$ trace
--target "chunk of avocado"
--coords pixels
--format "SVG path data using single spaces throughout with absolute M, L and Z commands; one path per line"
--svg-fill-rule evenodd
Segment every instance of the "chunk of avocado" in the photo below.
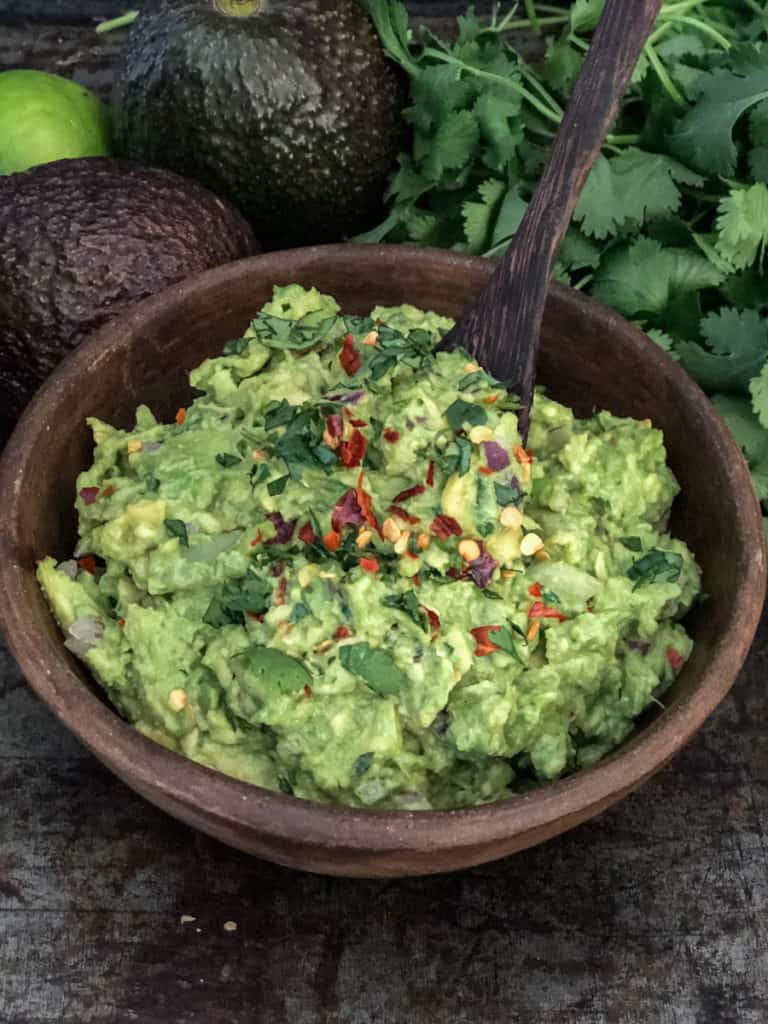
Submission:
M 339 240 L 370 227 L 381 214 L 384 189 L 404 140 L 405 127 L 401 115 L 407 93 L 403 73 L 387 60 L 373 23 L 357 0 L 149 0 L 133 25 L 115 83 L 113 98 L 117 151 L 123 155 L 189 175 L 234 203 L 252 223 L 260 239 L 271 247 Z
M 0 405 L 4 414 L 15 417 L 44 378 L 83 337 L 136 302 L 192 274 L 258 252 L 259 246 L 250 228 L 237 211 L 196 183 L 169 172 L 114 159 L 97 157 L 57 161 L 0 178 Z

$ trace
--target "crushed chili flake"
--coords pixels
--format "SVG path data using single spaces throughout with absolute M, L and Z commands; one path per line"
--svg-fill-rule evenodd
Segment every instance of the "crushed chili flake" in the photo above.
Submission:
M 272 576 L 276 578 L 280 576 L 283 572 L 285 568 L 284 563 L 280 562 L 275 562 L 272 566 L 270 571 Z
M 418 484 L 404 490 L 395 496 L 393 500 L 395 504 L 408 500 L 413 497 L 420 495 L 425 492 L 425 486 L 421 484 Z
M 264 619 L 264 614 L 258 613 L 251 611 L 246 612 L 247 617 L 260 623 L 263 623 Z
M 536 582 L 528 588 L 529 594 L 534 597 L 538 598 L 542 598 L 542 588 L 540 582 Z
M 311 687 L 307 684 L 305 684 L 303 688 L 303 692 L 304 692 L 307 698 L 311 698 L 313 692 Z
M 101 495 L 103 497 L 110 497 L 115 491 L 115 486 L 111 484 L 102 490 Z
M 499 396 L 496 394 L 491 394 L 487 396 L 483 400 L 485 404 L 495 404 L 498 400 Z
M 250 545 L 252 547 L 256 547 L 262 542 L 263 538 L 262 531 L 259 529 L 255 537 L 251 540 Z
M 536 619 L 532 624 L 527 633 L 526 638 L 531 643 L 537 636 L 541 626 L 541 621 Z
M 363 489 L 363 470 L 361 470 L 358 477 L 357 486 L 357 502 L 364 517 L 369 524 L 376 529 L 379 530 L 377 519 L 373 512 L 372 499 L 370 495 Z
M 359 466 L 365 454 L 367 444 L 366 438 L 362 435 L 358 429 L 354 429 L 348 442 L 342 442 L 340 449 L 340 455 L 342 464 L 348 468 Z
M 464 577 L 468 574 L 468 566 L 461 570 L 455 567 L 449 567 L 446 572 L 447 576 L 452 579 L 460 579 Z
M 335 638 L 340 640 L 348 638 L 351 634 L 351 632 L 347 626 L 342 624 L 337 629 L 335 633 Z
M 534 459 L 533 455 L 522 446 L 518 444 L 513 447 L 513 454 L 516 461 L 521 465 L 533 463 Z
M 412 525 L 420 524 L 421 520 L 419 517 L 412 515 L 400 507 L 394 504 L 393 504 L 388 507 L 387 511 L 391 514 L 397 516 L 406 522 Z
M 393 444 L 398 442 L 400 438 L 400 433 L 396 430 L 392 428 L 385 428 L 383 432 L 384 439 L 389 443 Z
M 307 521 L 300 529 L 298 535 L 299 539 L 306 544 L 313 544 L 317 538 L 313 527 L 311 523 Z
M 674 648 L 670 646 L 666 651 L 666 658 L 673 670 L 677 671 L 682 668 L 685 662 L 684 657 Z
M 435 516 L 430 526 L 430 530 L 432 534 L 442 540 L 446 540 L 452 536 L 461 536 L 463 532 L 462 528 L 456 519 L 450 516 L 440 514 Z
M 567 621 L 568 617 L 557 609 L 546 606 L 542 601 L 535 601 L 529 610 L 528 615 L 528 619 L 555 619 L 560 622 Z
M 125 622 L 127 621 L 123 618 L 120 618 L 116 621 L 118 625 L 121 629 L 125 627 Z
M 359 561 L 360 568 L 367 572 L 374 573 L 379 572 L 379 563 L 377 559 L 373 558 L 361 558 Z
M 186 410 L 184 407 L 180 407 L 177 411 L 175 415 L 175 422 L 179 425 L 183 425 L 185 421 L 186 417 Z
M 360 368 L 362 361 L 355 345 L 353 334 L 349 333 L 344 336 L 342 349 L 339 358 L 340 364 L 348 376 L 354 376 Z
M 96 501 L 101 490 L 97 487 L 85 487 L 80 490 L 79 494 L 85 505 L 91 505 Z
M 77 563 L 80 568 L 92 575 L 95 574 L 97 566 L 95 556 L 91 554 L 88 554 L 78 558 Z
M 329 531 L 324 536 L 323 540 L 326 547 L 329 551 L 337 551 L 341 544 L 341 537 L 339 533 L 335 531 Z
M 431 488 L 434 487 L 434 481 L 435 465 L 434 460 L 430 460 L 426 477 L 426 485 Z
M 275 595 L 275 605 L 280 606 L 284 605 L 287 591 L 287 578 L 284 576 L 280 578 Z
M 414 587 L 419 587 L 420 585 L 420 578 L 418 573 L 412 577 L 412 582 Z
M 470 629 L 470 632 L 476 642 L 476 648 L 474 652 L 476 656 L 485 656 L 500 648 L 489 639 L 489 632 L 500 631 L 500 625 L 491 625 L 481 626 Z
M 333 438 L 342 437 L 344 429 L 343 417 L 338 414 L 332 414 L 327 417 L 326 422 L 326 428 L 329 435 Z
M 441 621 L 438 613 L 424 605 L 420 603 L 420 606 L 427 616 L 432 636 L 433 643 L 441 629 Z
M 480 466 L 479 469 L 479 473 L 483 475 L 491 475 L 496 471 L 491 468 L 487 466 Z
M 350 425 L 356 428 L 364 428 L 368 426 L 368 422 L 361 419 L 357 418 L 355 419 L 350 419 Z
M 419 555 L 410 551 L 409 549 L 404 552 L 405 557 L 407 557 L 412 560 L 419 561 Z

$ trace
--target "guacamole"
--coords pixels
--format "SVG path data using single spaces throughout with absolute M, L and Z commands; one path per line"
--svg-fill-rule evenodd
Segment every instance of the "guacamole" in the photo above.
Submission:
M 491 802 L 594 763 L 624 739 L 643 710 L 659 701 L 691 652 L 691 641 L 678 621 L 699 592 L 700 573 L 688 548 L 665 529 L 677 484 L 665 461 L 663 436 L 651 425 L 601 412 L 586 420 L 537 391 L 526 448 L 518 435 L 515 398 L 462 351 L 432 351 L 451 321 L 409 306 L 374 309 L 368 317 L 344 315 L 332 297 L 291 285 L 278 289 L 244 332 L 190 374 L 199 396 L 166 424 L 142 406 L 130 432 L 93 419 L 94 463 L 77 481 L 80 541 L 73 559 L 40 561 L 38 576 L 70 649 L 88 665 L 117 709 L 146 736 L 198 762 L 255 784 L 307 799 L 374 808 L 445 809 Z

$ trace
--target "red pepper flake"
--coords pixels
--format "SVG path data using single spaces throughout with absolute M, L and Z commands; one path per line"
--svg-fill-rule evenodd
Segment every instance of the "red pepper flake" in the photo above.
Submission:
M 568 617 L 557 609 L 546 606 L 542 601 L 535 601 L 529 610 L 528 615 L 528 619 L 555 619 L 560 622 L 567 621 Z
M 316 536 L 312 523 L 308 522 L 300 528 L 298 535 L 299 539 L 306 544 L 312 544 L 316 541 Z
M 392 428 L 385 428 L 383 432 L 384 439 L 390 444 L 394 444 L 398 442 L 400 438 L 400 433 L 396 430 Z
M 335 531 L 329 531 L 324 536 L 323 540 L 327 549 L 332 552 L 338 550 L 341 544 L 341 535 Z
M 418 484 L 404 490 L 394 497 L 394 504 L 398 504 L 401 502 L 406 501 L 413 497 L 420 495 L 426 490 L 425 486 L 421 484 Z
M 335 633 L 335 638 L 340 640 L 348 638 L 351 634 L 351 632 L 347 626 L 342 624 L 337 629 Z
M 476 627 L 469 630 L 476 642 L 476 648 L 474 652 L 476 656 L 485 656 L 500 648 L 489 639 L 489 633 L 500 630 L 500 626 L 498 624 Z
M 262 542 L 263 538 L 262 531 L 259 529 L 255 537 L 251 540 L 250 545 L 252 547 L 256 547 Z
M 668 662 L 674 671 L 679 671 L 685 663 L 685 658 L 674 648 L 670 646 L 666 650 L 666 657 Z
M 338 414 L 334 414 L 327 417 L 326 422 L 326 428 L 329 435 L 333 438 L 340 437 L 343 435 L 344 425 L 342 416 Z
M 287 579 L 284 575 L 280 580 L 275 594 L 275 606 L 281 606 L 285 604 L 285 600 L 287 589 Z
M 175 415 L 175 422 L 179 425 L 184 425 L 186 418 L 186 410 L 184 407 L 180 407 L 177 411 Z
M 412 582 L 414 587 L 419 587 L 420 585 L 420 577 L 418 573 L 412 577 Z
M 104 488 L 101 493 L 101 497 L 109 497 L 114 493 L 115 489 L 114 485 L 111 484 Z
M 367 445 L 366 438 L 361 434 L 359 430 L 355 429 L 352 434 L 348 442 L 343 442 L 340 446 L 340 455 L 342 464 L 346 467 L 354 467 L 360 465 L 365 453 Z
M 120 629 L 124 628 L 126 620 L 124 618 L 120 618 L 116 621 Z
M 358 477 L 357 486 L 357 501 L 360 509 L 366 521 L 373 527 L 378 530 L 378 523 L 373 511 L 371 496 L 364 490 L 362 485 L 363 479 L 363 471 L 361 470 Z
M 434 486 L 434 482 L 435 464 L 432 459 L 429 463 L 426 478 L 426 485 L 431 488 Z
M 311 687 L 307 684 L 305 684 L 303 688 L 303 692 L 304 692 L 307 698 L 311 698 L 313 692 Z
M 368 426 L 368 422 L 361 419 L 350 419 L 350 425 L 356 428 L 364 428 Z
M 446 540 L 451 536 L 461 536 L 463 532 L 462 527 L 454 517 L 440 514 L 435 516 L 430 526 L 430 530 L 432 534 L 442 540 Z
M 538 598 L 542 598 L 542 588 L 540 582 L 536 582 L 529 587 L 528 591 L 531 596 Z
M 260 623 L 263 623 L 264 619 L 264 615 L 262 614 L 251 611 L 246 612 L 247 617 Z
M 452 566 L 446 570 L 446 575 L 452 579 L 460 579 L 466 577 L 469 572 L 469 567 L 465 566 L 463 570 L 457 568 Z
M 520 465 L 533 463 L 534 459 L 533 455 L 520 445 L 519 444 L 514 446 L 513 453 L 515 459 Z
M 93 504 L 98 498 L 100 491 L 99 487 L 85 487 L 80 490 L 79 494 L 86 506 Z
M 419 561 L 419 555 L 409 550 L 404 551 L 404 555 L 412 560 Z
M 377 559 L 373 558 L 360 558 L 359 563 L 361 569 L 371 573 L 377 573 L 379 570 L 379 563 Z
M 420 603 L 420 606 L 427 616 L 432 636 L 432 641 L 434 642 L 441 629 L 441 621 L 438 613 L 424 605 Z
M 479 473 L 486 476 L 491 475 L 496 471 L 487 466 L 480 466 L 479 469 Z
M 400 518 L 404 521 L 412 525 L 420 524 L 421 520 L 419 517 L 412 515 L 402 508 L 394 504 L 393 504 L 388 507 L 387 512 Z
M 90 553 L 79 558 L 77 561 L 78 567 L 93 575 L 95 574 L 97 567 L 95 556 Z
M 499 397 L 498 394 L 491 394 L 486 396 L 483 400 L 485 404 L 495 404 L 498 400 Z
M 360 368 L 361 364 L 361 358 L 355 345 L 353 335 L 350 332 L 343 337 L 343 346 L 339 358 L 340 363 L 345 372 L 350 376 L 354 376 Z

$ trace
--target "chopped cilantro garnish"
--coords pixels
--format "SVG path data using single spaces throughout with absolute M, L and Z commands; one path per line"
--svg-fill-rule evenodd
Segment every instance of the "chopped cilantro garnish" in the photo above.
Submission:
M 497 504 L 504 507 L 511 505 L 518 505 L 523 501 L 526 496 L 526 492 L 521 489 L 518 485 L 510 484 L 501 484 L 495 483 L 494 488 Z
M 642 551 L 642 543 L 639 537 L 632 536 L 618 538 L 620 543 L 625 547 L 631 551 L 636 552 Z
M 388 652 L 380 648 L 373 647 L 366 642 L 340 646 L 339 655 L 341 663 L 346 670 L 362 679 L 373 691 L 383 696 L 388 696 L 399 692 L 407 682 L 407 677 Z
M 189 542 L 187 526 L 183 520 L 179 519 L 165 519 L 164 524 L 167 531 L 172 537 L 177 537 L 182 546 L 189 547 Z
M 241 579 L 227 582 L 211 600 L 203 618 L 204 622 L 216 628 L 230 624 L 244 624 L 244 612 L 263 614 L 268 609 L 272 591 L 270 584 L 261 579 L 251 568 L 247 575 Z
M 243 337 L 237 339 L 233 339 L 225 343 L 222 352 L 224 356 L 240 355 L 247 349 L 250 339 Z
M 215 460 L 222 468 L 229 468 L 240 464 L 241 458 L 232 454 L 226 453 L 219 453 L 215 456 Z
M 683 559 L 679 553 L 663 551 L 653 548 L 641 558 L 634 562 L 627 572 L 627 577 L 635 583 L 635 590 L 638 586 L 661 582 L 676 582 L 681 575 Z
M 375 752 L 369 751 L 359 756 L 356 760 L 353 767 L 353 774 L 355 778 L 359 778 L 367 772 L 373 761 Z
M 285 475 L 270 481 L 267 487 L 268 493 L 272 496 L 278 495 L 284 492 L 287 483 L 290 478 L 288 474 Z
M 251 323 L 251 328 L 257 340 L 271 348 L 287 350 L 300 350 L 310 348 L 326 340 L 338 321 L 338 317 L 332 316 L 318 321 L 316 315 L 310 314 L 298 320 L 281 318 L 261 312 Z
M 465 424 L 471 426 L 482 425 L 487 422 L 487 414 L 485 409 L 480 405 L 457 399 L 445 410 L 445 417 L 452 429 L 457 430 L 461 429 Z

